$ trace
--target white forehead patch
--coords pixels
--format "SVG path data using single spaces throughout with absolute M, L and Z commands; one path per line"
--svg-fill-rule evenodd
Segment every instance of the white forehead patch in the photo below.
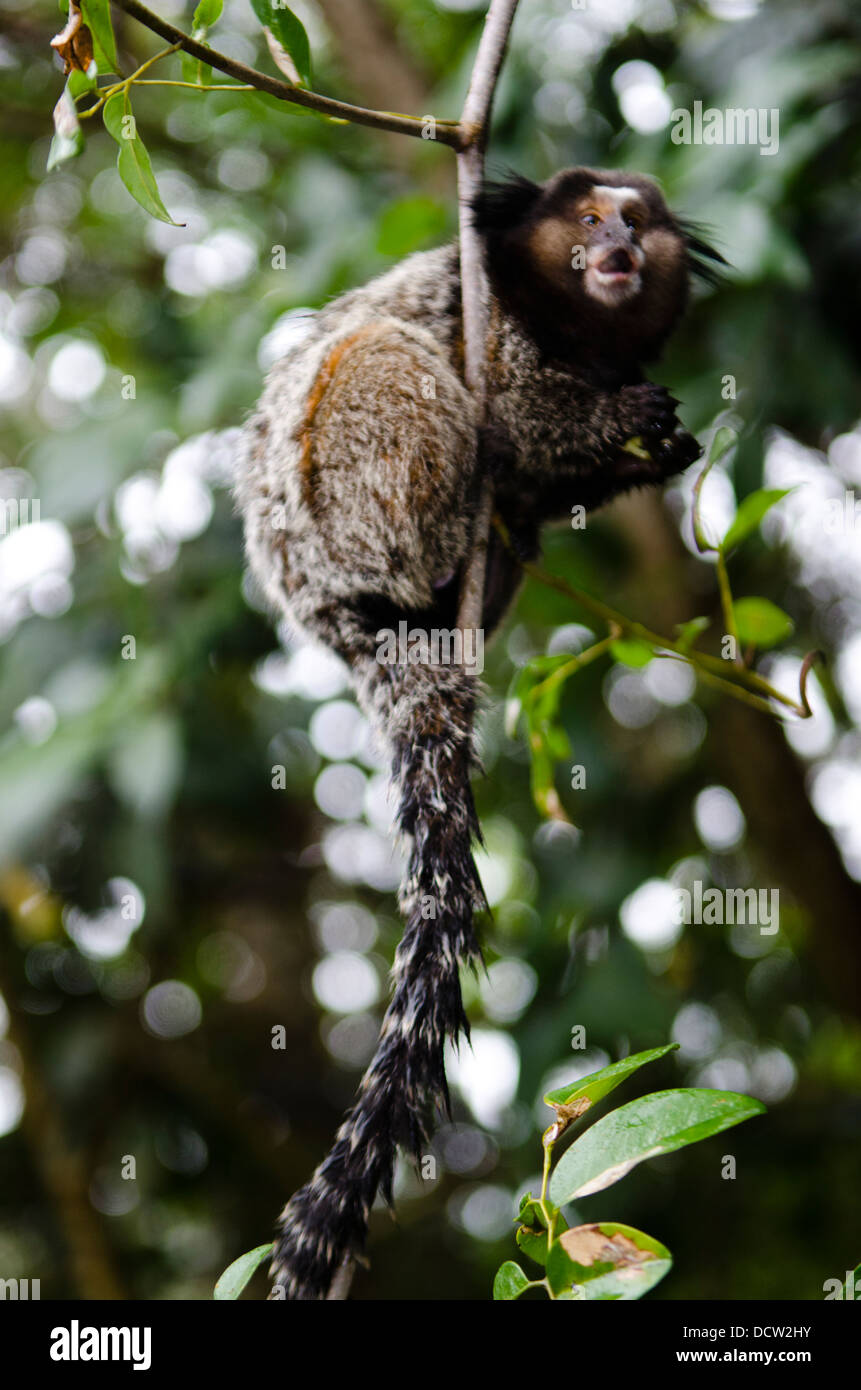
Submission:
M 637 189 L 630 187 L 613 187 L 601 185 L 595 185 L 592 190 L 594 194 L 603 196 L 615 204 L 617 209 L 621 209 L 622 205 L 632 200 L 641 201 L 641 194 Z

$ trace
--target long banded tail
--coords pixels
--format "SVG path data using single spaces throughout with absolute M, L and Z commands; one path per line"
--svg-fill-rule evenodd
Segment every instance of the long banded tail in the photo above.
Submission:
M 394 736 L 392 770 L 399 797 L 398 824 L 411 840 L 409 868 L 399 897 L 406 924 L 394 961 L 392 998 L 384 1018 L 377 1049 L 362 1080 L 355 1103 L 339 1128 L 334 1146 L 311 1180 L 290 1199 L 281 1216 L 272 1267 L 275 1288 L 270 1296 L 302 1300 L 324 1299 L 344 1259 L 362 1252 L 370 1211 L 378 1191 L 390 1203 L 396 1150 L 401 1145 L 418 1158 L 427 1139 L 429 1121 L 435 1106 L 449 1106 L 443 1054 L 446 1040 L 469 1034 L 459 984 L 459 964 L 479 962 L 480 955 L 473 927 L 473 911 L 486 905 L 470 847 L 479 834 L 469 781 L 473 755 L 474 678 L 460 667 L 424 665 L 385 667 L 365 662 L 360 698 L 366 710 Z

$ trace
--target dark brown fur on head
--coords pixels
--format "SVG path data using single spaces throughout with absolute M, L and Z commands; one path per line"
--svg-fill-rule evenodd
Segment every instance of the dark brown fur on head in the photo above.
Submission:
M 701 239 L 693 226 L 672 214 L 655 182 L 637 173 L 575 168 L 560 172 L 543 185 L 515 176 L 499 183 L 487 182 L 472 204 L 475 224 L 484 238 L 491 287 L 506 309 L 520 319 L 542 349 L 552 357 L 624 368 L 656 357 L 685 307 L 691 272 L 709 277 L 709 263 L 724 259 Z

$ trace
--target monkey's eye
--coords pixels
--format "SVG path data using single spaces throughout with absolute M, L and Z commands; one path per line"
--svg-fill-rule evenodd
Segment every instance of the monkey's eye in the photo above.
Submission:
M 583 215 L 580 220 L 583 225 L 591 227 L 598 225 L 601 219 L 597 214 L 589 212 Z

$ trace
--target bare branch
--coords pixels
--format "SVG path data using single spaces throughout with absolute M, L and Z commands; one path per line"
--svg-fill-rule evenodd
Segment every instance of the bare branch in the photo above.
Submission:
M 487 337 L 487 310 L 489 297 L 480 239 L 473 226 L 470 205 L 481 184 L 492 102 L 518 0 L 491 0 L 460 122 L 469 142 L 458 156 L 458 186 L 460 213 L 461 288 L 464 329 L 465 380 L 483 408 L 485 385 L 485 349 Z
M 458 189 L 460 216 L 460 252 L 465 382 L 475 396 L 480 415 L 484 414 L 486 398 L 486 353 L 489 295 L 481 243 L 472 221 L 471 202 L 481 183 L 492 102 L 516 9 L 518 0 L 491 0 L 460 121 L 469 143 L 458 153 Z M 461 629 L 481 627 L 487 550 L 493 505 L 493 489 L 489 479 L 485 478 L 475 519 L 471 557 L 463 578 L 459 600 L 458 625 Z
M 421 118 L 363 108 L 335 100 L 298 86 L 291 85 L 239 62 L 196 40 L 152 12 L 137 0 L 111 0 L 115 6 L 191 56 L 246 84 L 283 101 L 310 109 L 346 122 L 421 138 L 426 130 L 426 121 Z M 457 150 L 463 149 L 467 140 L 458 123 L 436 120 L 434 140 Z

